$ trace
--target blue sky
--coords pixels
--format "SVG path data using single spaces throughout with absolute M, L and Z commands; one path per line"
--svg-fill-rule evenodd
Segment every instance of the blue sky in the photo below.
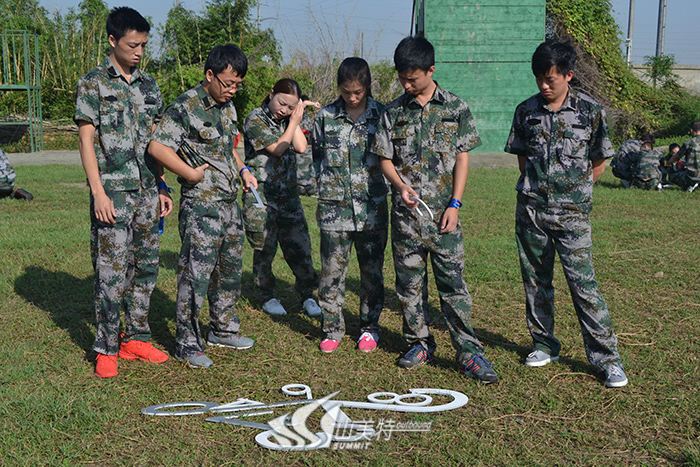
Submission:
M 362 52 L 364 57 L 370 60 L 391 58 L 395 44 L 410 32 L 412 0 L 261 0 L 260 15 L 263 27 L 273 28 L 276 36 L 282 43 L 285 58 L 289 59 L 295 50 L 300 50 L 320 58 L 326 52 L 336 53 L 340 57 Z M 699 0 L 667 0 L 667 18 L 665 48 L 665 54 L 674 54 L 678 64 L 700 65 L 700 28 L 696 25 L 700 14 Z M 633 49 L 633 63 L 643 63 L 645 55 L 654 55 L 656 48 L 656 35 L 659 0 L 635 0 L 635 19 Z M 156 24 L 164 22 L 168 11 L 174 4 L 174 0 L 123 0 L 119 1 L 107 0 L 108 6 L 130 6 L 151 17 Z M 625 37 L 627 33 L 629 0 L 611 0 L 615 17 Z M 40 0 L 40 4 L 51 11 L 58 9 L 65 12 L 69 7 L 76 7 L 81 0 Z M 204 0 L 180 0 L 189 9 L 198 10 L 202 8 Z M 253 11 L 253 17 L 257 18 L 257 11 Z

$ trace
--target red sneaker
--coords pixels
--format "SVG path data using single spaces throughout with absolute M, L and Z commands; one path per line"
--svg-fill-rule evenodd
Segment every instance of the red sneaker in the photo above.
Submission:
M 118 375 L 117 366 L 117 355 L 107 355 L 99 353 L 98 352 L 96 360 L 95 374 L 99 377 L 104 378 L 114 377 Z
M 168 360 L 168 355 L 165 353 L 157 349 L 149 342 L 145 342 L 137 340 L 129 340 L 131 341 L 121 343 L 120 349 L 118 354 L 120 358 L 131 360 L 139 359 L 148 362 L 161 363 Z

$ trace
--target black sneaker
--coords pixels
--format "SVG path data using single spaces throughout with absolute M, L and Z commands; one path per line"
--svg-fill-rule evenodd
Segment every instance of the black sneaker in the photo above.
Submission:
M 460 368 L 460 372 L 486 384 L 498 382 L 498 377 L 493 369 L 493 365 L 482 355 L 474 355 L 466 364 L 463 368 Z
M 432 355 L 420 344 L 415 344 L 413 348 L 406 353 L 399 361 L 398 364 L 400 367 L 409 369 L 418 367 L 423 365 L 432 361 Z
M 29 201 L 33 200 L 33 195 L 27 191 L 21 188 L 18 188 L 13 192 L 12 197 L 15 199 L 25 199 Z

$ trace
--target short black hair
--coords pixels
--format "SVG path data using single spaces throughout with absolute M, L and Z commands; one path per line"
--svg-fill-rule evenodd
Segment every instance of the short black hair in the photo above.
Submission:
M 212 70 L 214 74 L 218 74 L 226 70 L 230 67 L 236 72 L 239 78 L 244 78 L 247 72 L 248 66 L 248 61 L 246 56 L 238 46 L 229 43 L 224 45 L 219 45 L 212 48 L 205 63 L 204 69 L 205 75 L 208 70 Z
M 669 152 L 676 148 L 680 150 L 681 146 L 677 143 L 673 143 L 669 145 Z
M 395 68 L 398 73 L 410 72 L 419 69 L 427 72 L 435 63 L 435 58 L 434 47 L 428 40 L 421 36 L 408 36 L 401 40 L 395 49 L 394 58 Z
M 655 144 L 655 138 L 652 134 L 648 133 L 644 133 L 640 138 L 641 141 L 644 142 L 650 142 L 651 144 Z
M 574 70 L 577 54 L 575 48 L 569 43 L 553 39 L 549 39 L 538 46 L 532 57 L 532 71 L 535 76 L 544 76 L 555 65 L 558 72 L 565 76 L 570 72 Z
M 694 132 L 700 132 L 700 120 L 695 120 L 691 125 L 690 129 Z
M 106 24 L 106 28 L 108 36 L 113 36 L 116 42 L 117 42 L 131 30 L 149 34 L 151 27 L 147 20 L 137 11 L 129 7 L 117 7 L 112 9 L 107 18 Z
M 348 83 L 357 82 L 364 87 L 367 96 L 372 96 L 371 89 L 371 83 L 372 81 L 370 69 L 368 64 L 364 59 L 357 57 L 348 57 L 341 62 L 337 72 L 337 84 L 340 88 L 341 84 Z

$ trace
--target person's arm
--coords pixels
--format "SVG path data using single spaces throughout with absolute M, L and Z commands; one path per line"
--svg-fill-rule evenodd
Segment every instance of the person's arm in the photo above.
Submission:
M 457 154 L 454 168 L 453 169 L 453 181 L 452 198 L 461 202 L 463 195 L 468 173 L 468 151 Z M 440 233 L 447 233 L 451 232 L 456 228 L 458 221 L 458 208 L 453 207 L 449 207 L 445 209 L 440 226 Z
M 307 105 L 320 106 L 319 102 L 307 101 L 300 101 L 295 108 L 289 118 L 288 126 L 285 131 L 276 142 L 264 148 L 267 152 L 276 157 L 281 157 L 291 144 L 295 152 L 300 153 L 304 153 L 307 148 L 307 142 L 306 137 L 299 126 L 303 117 L 304 112 Z
M 524 171 L 526 167 L 526 163 L 527 159 L 526 156 L 517 156 L 518 158 L 518 164 L 520 172 L 522 172 Z
M 412 209 L 416 208 L 419 202 L 411 199 L 411 196 L 417 197 L 417 194 L 408 184 L 404 183 L 397 171 L 391 159 L 380 157 L 380 166 L 384 175 L 391 184 L 400 192 L 402 200 L 406 206 Z
M 250 192 L 250 188 L 251 184 L 256 190 L 258 187 L 258 183 L 256 178 L 252 174 L 249 168 L 246 166 L 235 148 L 233 150 L 233 154 L 237 164 L 243 187 L 243 191 Z M 242 170 L 245 168 L 247 170 Z
M 184 178 L 189 184 L 193 185 L 201 181 L 204 176 L 204 170 L 208 168 L 209 164 L 204 164 L 195 168 L 191 167 L 182 160 L 173 149 L 159 142 L 152 140 L 149 144 L 148 151 L 160 164 L 175 174 Z
M 603 173 L 605 169 L 605 159 L 597 159 L 592 161 L 593 181 L 594 184 Z
M 98 162 L 94 147 L 94 140 L 96 129 L 92 123 L 85 121 L 79 121 L 79 149 L 81 160 L 88 182 L 94 202 L 94 209 L 96 218 L 100 221 L 106 223 L 111 224 L 115 223 L 116 212 L 112 200 L 107 196 L 101 183 Z
M 173 208 L 173 202 L 171 197 L 167 189 L 163 188 L 158 189 L 159 194 L 160 212 L 160 217 L 166 217 L 172 212 Z M 166 184 L 165 176 L 164 171 L 163 165 L 157 162 L 156 165 L 157 169 L 156 182 L 159 187 L 161 183 Z M 152 135 L 155 131 L 157 125 L 154 123 L 152 127 Z

